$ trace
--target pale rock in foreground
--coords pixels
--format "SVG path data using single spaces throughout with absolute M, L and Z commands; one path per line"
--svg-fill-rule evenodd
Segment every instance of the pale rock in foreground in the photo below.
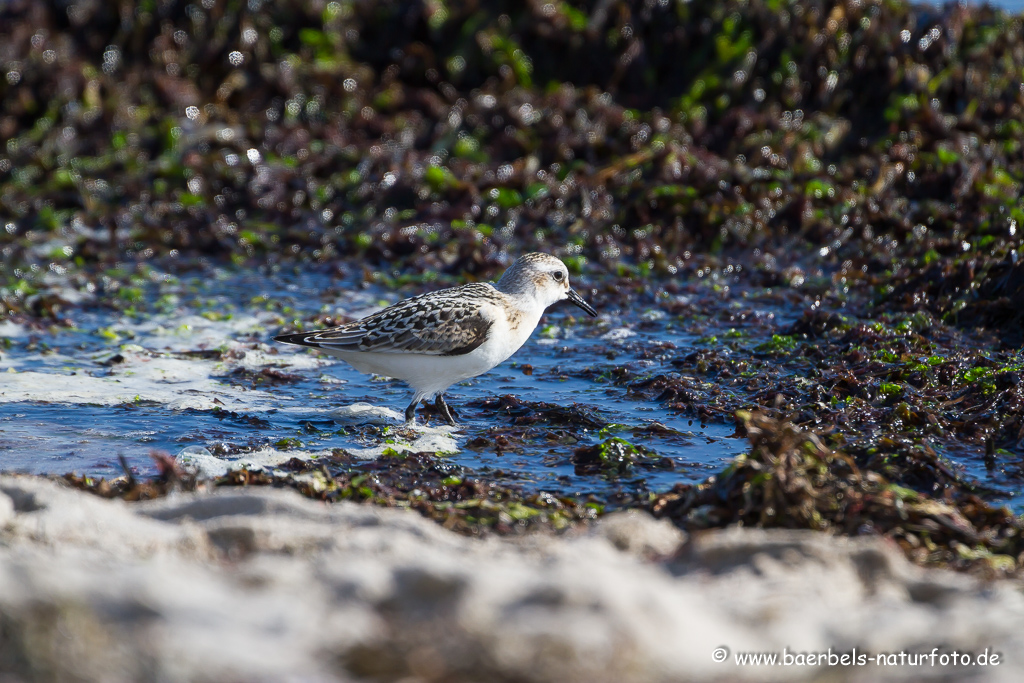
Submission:
M 134 504 L 104 500 L 37 478 L 0 476 L 0 671 L 23 681 L 199 681 L 498 680 L 584 682 L 771 680 L 937 680 L 952 673 L 942 668 L 741 667 L 712 660 L 713 649 L 724 645 L 732 653 L 860 648 L 875 653 L 940 646 L 976 651 L 989 647 L 1003 656 L 1001 666 L 960 672 L 952 677 L 989 681 L 1020 680 L 1024 647 L 1024 601 L 1014 583 L 981 584 L 969 577 L 911 567 L 896 550 L 878 539 L 839 539 L 809 532 L 734 530 L 685 536 L 667 524 L 635 512 L 610 515 L 586 532 L 557 537 L 536 534 L 515 540 L 458 537 L 414 513 L 343 503 L 326 506 L 281 489 L 230 489 Z

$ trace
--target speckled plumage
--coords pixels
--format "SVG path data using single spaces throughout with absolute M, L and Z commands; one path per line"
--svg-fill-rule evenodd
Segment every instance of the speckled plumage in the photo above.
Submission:
M 473 351 L 485 341 L 494 322 L 482 315 L 481 304 L 485 302 L 500 306 L 508 305 L 506 299 L 490 284 L 475 283 L 422 294 L 399 302 L 361 320 L 320 332 L 289 335 L 274 338 L 279 341 L 336 350 L 387 353 L 418 353 L 428 355 L 461 355 Z
M 276 341 L 314 347 L 344 360 L 361 372 L 380 374 L 406 381 L 417 392 L 405 415 L 411 421 L 418 402 L 436 394 L 438 406 L 449 422 L 453 422 L 442 394 L 451 384 L 484 373 L 505 360 L 521 347 L 535 328 L 543 311 L 553 303 L 567 298 L 593 316 L 597 313 L 569 287 L 567 270 L 560 260 L 546 254 L 532 253 L 519 258 L 496 284 L 474 283 L 423 294 L 399 302 L 363 319 L 338 327 L 317 332 L 303 332 L 275 337 Z

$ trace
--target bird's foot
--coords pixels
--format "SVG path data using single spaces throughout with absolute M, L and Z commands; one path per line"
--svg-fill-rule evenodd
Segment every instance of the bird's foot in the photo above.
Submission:
M 438 394 L 435 400 L 435 409 L 439 412 L 449 425 L 455 426 L 456 422 L 453 416 L 453 412 L 444 399 L 443 394 Z

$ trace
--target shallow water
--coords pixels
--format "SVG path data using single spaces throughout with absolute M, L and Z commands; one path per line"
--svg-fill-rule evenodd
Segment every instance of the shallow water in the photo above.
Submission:
M 635 400 L 605 377 L 579 378 L 596 365 L 659 369 L 677 354 L 675 350 L 649 359 L 651 342 L 669 341 L 684 346 L 696 339 L 670 325 L 660 311 L 616 312 L 596 320 L 582 319 L 568 303 L 549 311 L 528 343 L 511 359 L 485 375 L 452 387 L 447 398 L 460 417 L 454 432 L 421 412 L 416 429 L 406 429 L 399 418 L 412 394 L 401 382 L 359 374 L 345 363 L 308 350 L 270 342 L 287 320 L 301 320 L 322 312 L 360 317 L 398 296 L 383 289 L 333 282 L 325 275 L 221 275 L 170 279 L 146 289 L 153 311 L 131 316 L 95 304 L 75 313 L 75 327 L 35 331 L 7 327 L 10 347 L 0 359 L 0 469 L 46 474 L 77 473 L 107 477 L 121 474 L 120 455 L 140 474 L 155 473 L 151 450 L 177 454 L 189 447 L 202 447 L 228 462 L 253 457 L 272 464 L 293 457 L 321 457 L 338 448 L 368 459 L 386 448 L 447 451 L 452 462 L 497 480 L 560 493 L 604 495 L 620 488 L 663 490 L 680 481 L 695 482 L 718 470 L 745 447 L 730 424 L 703 425 L 655 403 Z M 643 446 L 673 464 L 615 475 L 577 474 L 570 458 L 574 450 L 615 436 Z M 580 408 L 595 422 L 589 427 L 548 421 L 540 409 L 498 410 L 498 396 Z M 366 403 L 392 412 L 371 418 L 346 415 L 344 408 Z
M 421 411 L 416 428 L 405 428 L 400 417 L 412 394 L 401 382 L 362 375 L 343 362 L 301 348 L 273 343 L 270 338 L 290 322 L 306 326 L 317 315 L 360 317 L 400 297 L 397 293 L 350 276 L 339 281 L 324 273 L 232 273 L 214 270 L 188 277 L 151 276 L 137 311 L 120 312 L 98 300 L 86 301 L 70 313 L 75 326 L 31 330 L 6 322 L 0 332 L 9 347 L 0 350 L 0 470 L 51 474 L 76 473 L 107 477 L 121 475 L 120 455 L 140 474 L 156 473 L 150 452 L 210 451 L 205 466 L 274 466 L 288 460 L 326 457 L 339 448 L 358 458 L 379 457 L 384 450 L 441 452 L 455 464 L 499 482 L 563 494 L 609 496 L 619 492 L 662 491 L 679 482 L 697 482 L 718 471 L 747 447 L 730 422 L 704 424 L 653 399 L 630 395 L 625 382 L 614 382 L 615 372 L 628 371 L 632 380 L 678 371 L 671 362 L 707 346 L 707 337 L 732 332 L 730 325 L 741 324 L 751 349 L 797 316 L 786 303 L 722 298 L 702 321 L 673 314 L 671 298 L 649 308 L 604 310 L 595 321 L 565 303 L 550 309 L 527 344 L 508 361 L 484 375 L 451 387 L 447 398 L 460 417 L 456 431 Z M 1020 472 L 985 468 L 983 445 L 936 446 L 950 468 L 996 492 L 994 498 L 1021 510 Z M 633 467 L 618 475 L 579 472 L 571 460 L 575 450 L 618 437 L 648 449 L 657 466 Z M 577 410 L 556 414 L 540 404 Z M 402 286 L 403 296 L 420 290 Z M 741 306 L 751 315 L 733 316 Z

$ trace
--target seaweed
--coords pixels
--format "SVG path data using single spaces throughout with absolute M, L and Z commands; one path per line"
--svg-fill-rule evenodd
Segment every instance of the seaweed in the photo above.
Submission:
M 805 528 L 850 535 L 875 534 L 893 539 L 915 562 L 941 564 L 996 575 L 1015 571 L 1023 559 L 1022 521 L 1005 508 L 994 508 L 973 494 L 948 492 L 943 496 L 931 496 L 894 484 L 878 472 L 858 467 L 852 456 L 829 449 L 818 435 L 800 429 L 789 421 L 770 418 L 762 414 L 740 412 L 737 417 L 750 442 L 750 452 L 721 473 L 696 486 L 678 486 L 670 492 L 657 496 L 649 507 L 654 515 L 675 520 L 683 529 L 696 530 L 735 524 L 760 527 Z

